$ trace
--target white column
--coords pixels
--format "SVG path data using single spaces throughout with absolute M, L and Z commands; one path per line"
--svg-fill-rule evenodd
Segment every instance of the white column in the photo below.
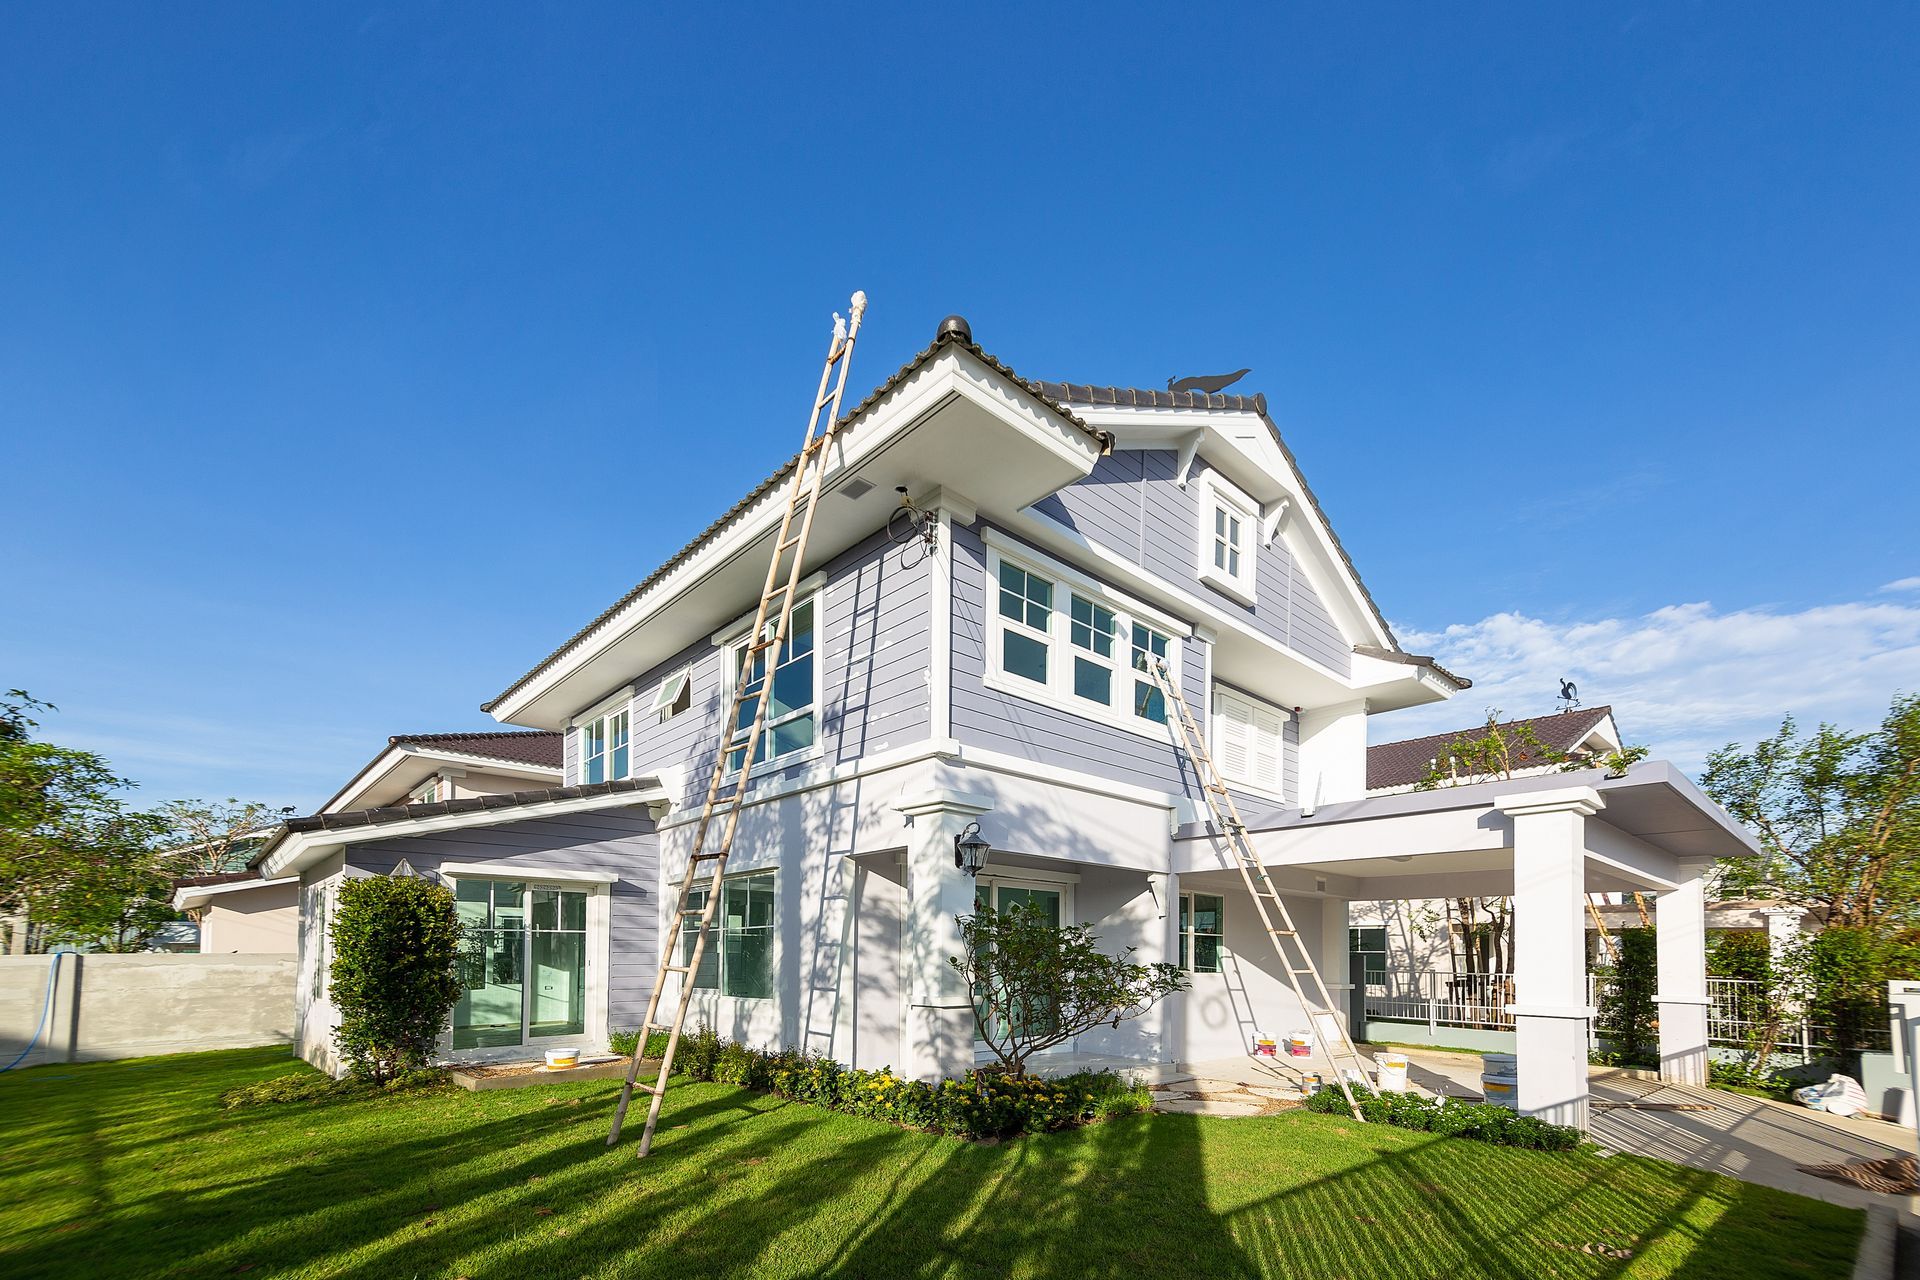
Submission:
M 1351 1014 L 1353 986 L 1348 933 L 1348 902 L 1345 898 L 1328 897 L 1321 900 L 1320 950 L 1316 962 L 1332 1003 L 1332 1013 L 1352 1036 L 1355 1030 Z
M 1134 961 L 1141 963 L 1163 962 L 1178 965 L 1180 878 L 1176 873 L 1148 873 L 1148 888 L 1154 902 L 1152 923 L 1158 927 L 1146 930 Z M 1161 1001 L 1147 1016 L 1158 1041 L 1158 1061 L 1169 1063 L 1184 1060 L 1184 994 L 1175 994 Z
M 1588 1026 L 1594 1012 L 1587 1002 L 1584 944 L 1585 825 L 1606 803 L 1591 786 L 1497 797 L 1493 805 L 1511 819 L 1514 855 L 1515 1005 L 1518 1104 L 1521 1113 L 1585 1129 L 1588 1117 Z
M 1708 1077 L 1708 1044 L 1705 948 L 1705 889 L 1701 868 L 1683 867 L 1683 878 L 1676 888 L 1659 893 L 1656 900 L 1657 990 L 1655 997 L 1659 1021 L 1660 1076 L 1663 1080 L 1686 1085 L 1706 1085 Z
M 905 916 L 900 959 L 907 1006 L 903 1042 L 903 1073 L 928 1082 L 962 1074 L 974 1065 L 975 1023 L 970 991 L 949 960 L 961 954 L 961 936 L 956 917 L 974 913 L 974 880 L 955 866 L 955 838 L 970 823 L 991 810 L 990 798 L 943 792 L 907 798 L 894 806 L 908 821 Z

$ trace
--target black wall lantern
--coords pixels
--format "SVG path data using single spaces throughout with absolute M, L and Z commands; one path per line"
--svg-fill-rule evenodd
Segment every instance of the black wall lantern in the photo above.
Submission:
M 954 838 L 955 852 L 955 866 L 970 876 L 977 876 L 984 866 L 990 849 L 990 843 L 980 836 L 980 828 L 978 822 L 971 822 Z

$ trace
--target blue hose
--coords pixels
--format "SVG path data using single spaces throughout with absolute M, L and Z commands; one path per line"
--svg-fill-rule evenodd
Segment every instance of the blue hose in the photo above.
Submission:
M 12 1070 L 20 1064 L 35 1047 L 44 1028 L 50 1011 L 55 989 L 55 984 L 63 953 L 55 951 L 50 958 L 49 976 L 41 1015 L 31 1038 L 19 1054 L 10 1062 L 0 1069 L 0 1073 Z

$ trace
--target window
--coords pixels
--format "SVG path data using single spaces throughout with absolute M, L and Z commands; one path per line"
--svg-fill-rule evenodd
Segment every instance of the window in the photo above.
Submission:
M 766 719 L 754 753 L 754 765 L 804 752 L 814 746 L 816 737 L 817 667 L 815 645 L 816 599 L 809 599 L 795 605 L 790 614 L 789 633 L 781 645 L 772 672 L 771 688 L 767 695 Z M 735 680 L 745 680 L 748 696 L 741 700 L 730 737 L 726 767 L 729 772 L 738 770 L 759 705 L 759 695 L 767 682 L 767 650 L 753 651 L 746 639 L 733 647 L 731 665 Z
M 1267 704 L 1218 687 L 1214 694 L 1214 727 L 1215 753 L 1222 775 L 1231 782 L 1280 797 L 1283 786 L 1282 759 L 1286 713 Z
M 697 971 L 692 975 L 694 989 L 716 990 L 723 995 L 746 998 L 770 998 L 773 992 L 773 962 L 775 873 L 763 872 L 724 880 L 721 887 L 722 899 L 716 923 L 717 937 L 711 935 Z M 691 962 L 701 914 L 712 891 L 710 886 L 691 889 L 681 927 L 681 965 Z
M 580 727 L 580 783 L 591 784 L 620 779 L 628 775 L 630 751 L 628 710 L 623 709 L 593 719 Z
M 586 1013 L 587 891 L 519 882 L 459 877 L 455 882 L 456 911 L 465 931 L 459 974 L 463 991 L 452 1018 L 452 1042 L 455 1049 L 507 1048 L 535 1040 L 584 1034 Z
M 1383 927 L 1362 926 L 1349 928 L 1349 949 L 1354 958 L 1362 983 L 1372 986 L 1384 985 L 1387 953 L 1387 930 Z
M 1180 897 L 1179 925 L 1180 929 L 1179 968 L 1194 973 L 1217 973 L 1221 971 L 1221 960 L 1224 949 L 1224 901 L 1221 896 L 1201 893 L 1182 893 Z
M 1143 732 L 1166 723 L 1167 708 L 1149 666 L 1152 659 L 1165 660 L 1177 683 L 1178 662 L 1171 633 L 1135 615 L 1139 610 L 1062 570 L 1051 573 L 997 555 L 993 569 L 998 590 L 988 647 L 994 658 L 987 676 L 989 686 Z
M 650 708 L 662 722 L 690 708 L 690 671 L 683 670 L 670 677 L 662 683 Z
M 411 798 L 412 803 L 430 803 L 435 802 L 442 798 L 441 791 L 441 779 L 436 777 L 419 789 Z
M 1202 491 L 1199 561 L 1200 577 L 1250 606 L 1254 601 L 1258 514 L 1257 505 L 1217 476 L 1210 476 Z

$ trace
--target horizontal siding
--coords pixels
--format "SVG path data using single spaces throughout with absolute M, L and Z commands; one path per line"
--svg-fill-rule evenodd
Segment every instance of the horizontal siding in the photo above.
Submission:
M 817 709 L 818 754 L 786 769 L 756 778 L 756 784 L 790 776 L 821 763 L 848 763 L 868 754 L 926 739 L 931 729 L 928 675 L 931 641 L 928 564 L 917 543 L 902 548 L 879 532 L 828 563 L 815 639 L 821 667 L 821 706 Z M 684 809 L 701 805 L 716 758 L 729 697 L 723 686 L 722 653 L 709 641 L 701 640 L 640 676 L 633 685 L 632 768 L 636 776 L 681 766 L 687 770 L 687 784 L 676 803 Z M 650 710 L 661 686 L 677 672 L 691 668 L 691 700 L 688 710 L 664 720 Z
M 349 864 L 354 870 L 387 875 L 404 858 L 416 872 L 436 874 L 447 863 L 497 862 L 526 868 L 530 875 L 546 869 L 609 873 L 618 877 L 610 887 L 608 978 L 610 1028 L 635 1026 L 643 1015 L 658 960 L 658 840 L 649 817 L 630 809 L 566 815 L 352 846 Z
M 987 551 L 978 529 L 955 527 L 953 543 L 954 577 L 953 616 L 952 720 L 954 736 L 964 743 L 982 746 L 1031 761 L 1041 762 L 1163 792 L 1196 796 L 1191 767 L 1170 737 L 1162 743 L 1099 721 L 987 688 Z M 1205 645 L 1196 640 L 1183 643 L 1183 695 L 1204 725 Z
M 1177 484 L 1178 456 L 1174 450 L 1119 450 L 1100 461 L 1088 477 L 1035 504 L 1033 509 L 1079 532 L 1083 536 L 1219 608 L 1243 618 L 1254 630 L 1344 675 L 1351 670 L 1351 648 L 1281 536 L 1270 546 L 1256 546 L 1255 604 L 1250 607 L 1208 586 L 1199 576 L 1200 477 L 1211 471 L 1204 458 L 1196 458 L 1187 487 Z

